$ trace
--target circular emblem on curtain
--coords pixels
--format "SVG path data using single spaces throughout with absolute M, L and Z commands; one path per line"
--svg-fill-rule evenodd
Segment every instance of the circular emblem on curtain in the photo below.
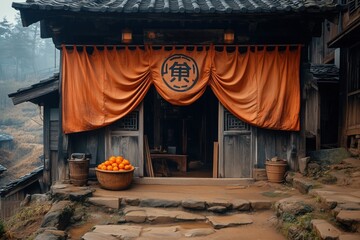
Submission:
M 190 89 L 195 85 L 197 81 L 199 76 L 199 72 L 197 64 L 192 58 L 183 54 L 174 54 L 166 59 L 163 63 L 161 68 L 161 72 L 162 78 L 165 84 L 171 89 L 175 91 L 182 92 L 186 91 Z

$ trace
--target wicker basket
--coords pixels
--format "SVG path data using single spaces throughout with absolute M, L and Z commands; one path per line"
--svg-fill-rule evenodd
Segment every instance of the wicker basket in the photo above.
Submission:
M 127 189 L 130 185 L 132 181 L 133 177 L 134 169 L 126 171 L 108 171 L 96 169 L 96 177 L 102 188 L 110 190 L 120 190 Z

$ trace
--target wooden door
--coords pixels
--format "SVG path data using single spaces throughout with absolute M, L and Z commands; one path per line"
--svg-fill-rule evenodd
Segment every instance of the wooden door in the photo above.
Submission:
M 252 177 L 253 155 L 254 149 L 252 127 L 234 116 L 220 104 L 219 111 L 219 169 L 218 176 L 224 178 L 248 178 Z
M 136 169 L 134 173 L 135 177 L 142 177 L 144 174 L 143 146 L 143 103 L 141 106 L 123 118 L 118 121 L 107 128 L 106 135 L 106 158 L 113 155 L 119 155 L 129 160 Z

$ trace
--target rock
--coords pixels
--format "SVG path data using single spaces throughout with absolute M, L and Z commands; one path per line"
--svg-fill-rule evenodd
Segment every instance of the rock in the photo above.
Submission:
M 356 203 L 348 202 L 350 203 L 342 203 L 337 205 L 337 207 L 341 209 L 342 210 L 360 210 L 360 204 Z
M 307 194 L 309 191 L 313 186 L 313 184 L 311 182 L 301 178 L 294 178 L 293 181 L 293 187 L 297 189 L 303 194 Z
M 181 234 L 181 233 L 179 230 L 180 227 L 178 226 L 173 226 L 169 227 L 154 227 L 144 228 L 142 232 L 141 236 L 148 239 L 154 239 L 152 238 L 158 239 L 162 238 L 165 239 L 169 239 L 173 238 L 178 239 L 183 236 Z
M 307 175 L 309 176 L 313 176 L 313 177 L 318 175 L 321 170 L 321 166 L 317 163 L 311 162 L 312 163 L 308 163 L 307 168 Z
M 138 206 L 140 204 L 140 200 L 137 198 L 126 198 L 125 200 L 125 204 L 132 206 Z
M 250 209 L 250 202 L 246 200 L 239 199 L 235 199 L 232 203 L 233 209 L 241 211 L 249 211 Z
M 87 198 L 92 196 L 93 190 L 92 190 L 88 187 L 76 187 L 70 184 L 56 184 L 52 186 L 50 191 L 52 198 L 59 200 L 65 200 L 78 201 L 82 202 L 86 200 Z
M 337 240 L 339 237 L 341 233 L 341 231 L 326 221 L 324 220 L 315 219 L 311 221 L 311 223 L 317 234 L 321 239 L 332 240 Z
M 115 209 L 119 209 L 121 205 L 121 199 L 113 197 L 89 197 L 88 200 L 88 202 L 93 203 L 91 204 L 97 205 L 109 207 Z
M 210 202 L 206 202 L 207 207 L 210 208 L 208 207 L 219 206 L 224 206 L 226 208 L 230 209 L 232 206 L 232 202 L 231 204 L 228 200 L 218 199 Z
M 353 231 L 360 230 L 360 210 L 352 210 L 354 211 L 348 210 L 341 210 L 337 216 L 336 215 L 336 220 L 346 226 L 347 226 L 353 230 Z
M 287 172 L 285 175 L 285 181 L 290 184 L 293 184 L 293 180 L 295 176 L 295 173 L 293 172 Z
M 93 232 L 98 233 L 109 235 L 116 237 L 116 239 L 130 239 L 139 237 L 142 229 L 140 226 L 120 225 L 95 225 L 94 228 Z
M 192 229 L 185 231 L 185 237 L 193 237 L 206 236 L 211 234 L 215 232 L 216 231 L 211 228 L 199 228 L 195 229 Z
M 253 210 L 266 210 L 271 209 L 272 205 L 272 202 L 268 200 L 250 200 L 250 205 Z
M 347 234 L 341 234 L 339 238 L 339 240 L 360 240 L 360 235 L 358 234 L 349 234 L 345 233 Z
M 140 202 L 139 206 L 144 207 L 178 207 L 181 203 L 180 201 L 176 201 L 160 199 L 142 199 L 144 200 L 140 200 Z
M 74 208 L 73 204 L 69 201 L 61 201 L 57 203 L 54 203 L 52 207 L 49 211 L 44 217 L 42 222 L 41 227 L 55 227 L 60 230 L 64 230 L 69 224 L 74 212 Z
M 313 160 L 320 163 L 329 164 L 340 163 L 343 159 L 348 158 L 350 157 L 350 153 L 344 148 L 336 148 L 332 149 L 324 149 L 316 151 L 309 152 L 309 157 Z
M 205 201 L 199 201 L 188 199 L 186 200 L 184 200 L 181 202 L 181 206 L 184 208 L 198 210 L 204 210 L 206 208 L 205 203 Z
M 207 218 L 211 224 L 212 224 L 215 229 L 219 229 L 227 227 L 231 227 L 241 225 L 249 224 L 253 223 L 253 221 L 251 217 L 249 215 L 245 214 L 234 214 L 236 215 L 224 216 L 207 216 Z
M 300 216 L 313 211 L 313 209 L 311 205 L 305 203 L 302 199 L 293 197 L 290 198 L 282 199 L 275 203 L 275 208 L 278 216 L 283 216 L 285 213 L 288 214 L 296 216 Z
M 304 175 L 306 174 L 307 166 L 308 162 L 310 161 L 310 157 L 306 157 L 304 158 L 300 158 L 299 161 L 299 169 L 300 173 Z
M 82 239 L 85 240 L 118 240 L 118 238 L 111 236 L 112 235 L 96 232 L 89 232 L 82 236 Z
M 197 214 L 190 213 L 179 211 L 178 212 L 175 218 L 175 219 L 179 221 L 196 221 L 205 220 L 206 218 L 204 216 Z
M 65 240 L 67 239 L 67 235 L 64 231 L 48 229 L 45 229 L 42 233 L 36 236 L 35 240 Z
M 209 207 L 207 210 L 212 212 L 219 213 L 225 213 L 227 210 L 228 209 L 224 206 L 211 206 L 213 207 Z
M 126 222 L 142 223 L 146 221 L 147 217 L 147 215 L 145 211 L 143 210 L 139 210 L 135 211 L 131 211 L 127 213 L 126 212 L 125 218 Z

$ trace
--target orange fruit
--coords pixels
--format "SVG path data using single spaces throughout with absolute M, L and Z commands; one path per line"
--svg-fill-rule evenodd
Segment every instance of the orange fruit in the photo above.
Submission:
M 119 169 L 117 166 L 115 168 L 114 166 L 112 170 L 114 171 L 118 171 Z
M 104 164 L 101 168 L 101 170 L 107 170 L 107 168 Z
M 105 161 L 104 164 L 106 166 L 110 165 L 110 162 L 109 161 Z
M 101 169 L 102 165 L 103 164 L 100 164 L 96 167 L 99 169 Z
M 122 163 L 120 164 L 119 165 L 119 169 L 124 169 L 125 165 Z
M 107 168 L 107 170 L 111 171 L 113 168 L 111 165 L 108 165 Z
M 130 164 L 129 160 L 125 159 L 124 159 L 122 163 L 125 165 L 129 165 Z
M 112 165 L 111 163 L 112 167 L 118 167 L 118 164 L 116 163 L 112 163 Z
M 122 163 L 123 159 L 121 157 L 117 157 L 116 160 L 117 165 L 118 164 Z
M 131 165 L 125 165 L 124 169 L 126 170 L 130 170 L 131 169 Z

